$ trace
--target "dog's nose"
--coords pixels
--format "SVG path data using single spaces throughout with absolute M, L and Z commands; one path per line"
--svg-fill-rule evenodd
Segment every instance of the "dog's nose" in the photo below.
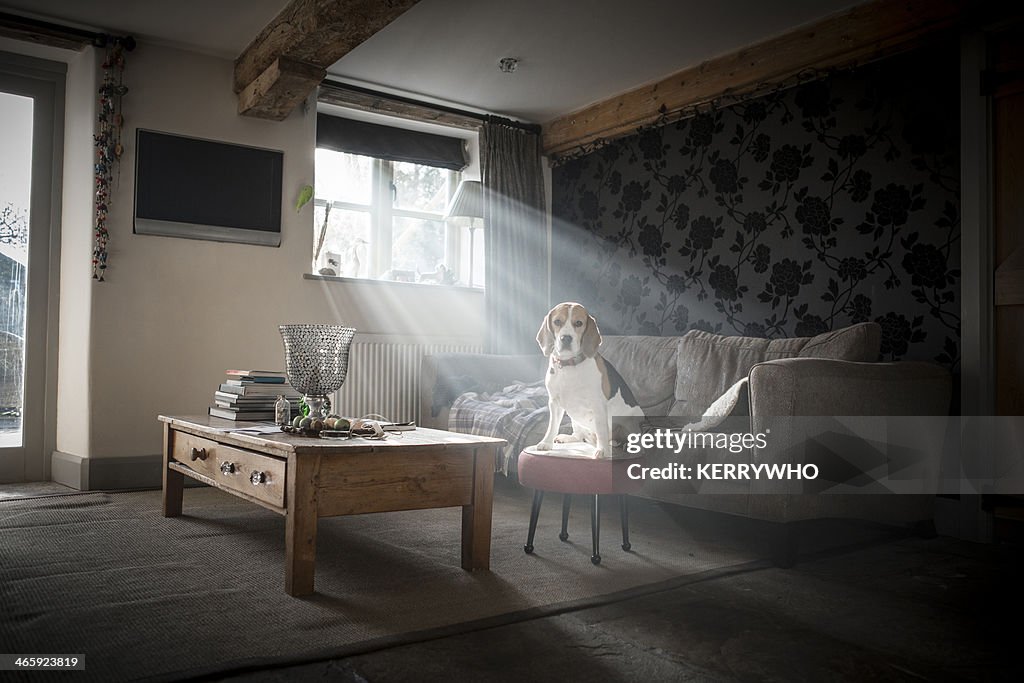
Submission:
M 572 336 L 570 335 L 562 335 L 560 339 L 562 343 L 562 344 L 567 346 L 571 344 L 572 340 Z

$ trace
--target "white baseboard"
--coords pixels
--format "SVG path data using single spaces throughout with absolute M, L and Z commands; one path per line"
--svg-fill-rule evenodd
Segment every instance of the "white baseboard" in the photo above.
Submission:
M 53 481 L 78 490 L 88 490 L 88 459 L 83 457 L 54 450 L 51 457 L 51 477 Z
M 99 490 L 149 488 L 159 488 L 162 483 L 162 455 L 158 454 L 122 457 L 86 457 L 54 451 L 51 458 L 51 477 L 53 481 L 80 490 Z

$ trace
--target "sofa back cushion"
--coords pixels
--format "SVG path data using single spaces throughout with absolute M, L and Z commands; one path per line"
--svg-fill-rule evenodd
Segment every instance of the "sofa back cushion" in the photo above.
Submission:
M 649 415 L 666 415 L 673 404 L 676 379 L 676 360 L 678 337 L 634 336 L 609 336 L 604 337 L 600 349 L 600 354 L 615 367 L 633 393 L 641 408 Z
M 796 357 L 808 357 L 867 362 L 877 360 L 880 349 L 880 327 L 875 323 L 862 323 L 812 337 L 785 338 L 772 340 L 738 336 L 729 337 L 696 330 L 689 332 L 678 341 L 678 347 L 674 404 L 670 410 L 673 415 L 698 417 L 731 386 L 747 375 L 755 364 L 776 359 Z
M 874 322 L 865 322 L 824 333 L 808 339 L 798 355 L 804 357 L 851 361 L 856 362 L 875 362 L 879 360 L 881 345 L 881 326 Z
M 675 398 L 676 402 L 672 409 L 672 414 L 699 418 L 713 402 L 740 379 L 746 376 L 753 365 L 768 360 L 797 356 L 807 339 L 797 338 L 771 340 L 760 338 L 736 336 L 729 337 L 698 330 L 692 330 L 678 340 Z

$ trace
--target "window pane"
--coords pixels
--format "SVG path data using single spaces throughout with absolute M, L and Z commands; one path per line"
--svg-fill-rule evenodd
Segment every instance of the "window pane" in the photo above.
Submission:
M 395 216 L 393 224 L 392 268 L 396 270 L 414 271 L 421 274 L 434 273 L 439 265 L 444 262 L 445 230 L 443 221 L 437 221 Z
M 372 197 L 372 158 L 317 148 L 315 159 L 315 176 L 316 180 L 315 195 L 318 199 L 338 201 L 370 205 Z
M 330 213 L 327 229 L 319 258 L 315 265 L 316 273 L 325 268 L 333 270 L 334 274 L 349 277 L 369 277 L 370 268 L 369 257 L 370 227 L 370 213 L 366 211 L 357 211 L 333 208 Z M 317 205 L 314 212 L 314 250 L 321 233 L 326 207 L 322 205 Z
M 443 214 L 448 200 L 448 170 L 406 162 L 394 162 L 393 167 L 393 179 L 395 190 L 395 207 L 401 209 Z

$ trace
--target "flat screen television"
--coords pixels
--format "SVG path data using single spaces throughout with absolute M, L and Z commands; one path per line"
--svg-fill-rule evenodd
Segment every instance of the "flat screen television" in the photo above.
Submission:
M 136 140 L 134 233 L 272 246 L 281 246 L 281 228 L 283 152 L 139 129 Z

